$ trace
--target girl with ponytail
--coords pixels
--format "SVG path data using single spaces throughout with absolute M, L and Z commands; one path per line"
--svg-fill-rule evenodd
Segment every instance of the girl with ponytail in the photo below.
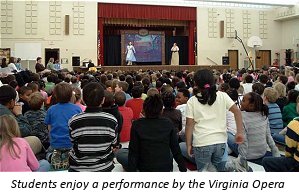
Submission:
M 262 98 L 259 94 L 252 92 L 245 94 L 241 103 L 241 107 L 244 129 L 244 137 L 245 135 L 244 143 L 239 145 L 237 149 L 232 149 L 236 154 L 245 159 L 260 165 L 262 164 L 262 161 L 265 156 L 271 156 L 279 157 L 280 155 L 279 151 L 275 144 L 271 135 L 269 124 L 268 116 L 269 112 L 267 105 L 264 104 Z M 271 153 L 266 151 L 268 146 L 270 147 Z
M 191 97 L 187 103 L 186 114 L 186 142 L 188 155 L 195 158 L 198 172 L 206 169 L 210 162 L 216 167 L 217 171 L 225 171 L 225 163 L 222 159 L 225 151 L 227 139 L 226 124 L 226 112 L 227 110 L 231 111 L 234 115 L 236 123 L 237 131 L 235 135 L 235 142 L 239 144 L 243 143 L 243 136 L 242 117 L 240 111 L 232 99 L 224 92 L 216 91 L 215 79 L 212 72 L 208 70 L 200 70 L 195 73 L 194 78 L 195 86 L 197 90 L 193 97 Z

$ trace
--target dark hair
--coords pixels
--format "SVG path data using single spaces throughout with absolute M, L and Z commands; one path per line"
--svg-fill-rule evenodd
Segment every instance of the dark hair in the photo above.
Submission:
M 175 97 L 173 93 L 171 92 L 166 92 L 168 91 L 164 92 L 162 95 L 162 98 L 163 104 L 166 109 L 170 109 L 173 108 L 175 101 Z
M 125 81 L 125 76 L 126 75 L 122 74 L 120 75 L 119 76 L 119 80 L 121 81 Z
M 17 95 L 16 91 L 15 90 L 15 89 L 8 85 L 3 85 L 5 86 L 0 87 L 0 104 L 5 105 L 11 101 L 11 100 L 15 100 Z
M 53 93 L 55 96 L 57 103 L 66 103 L 70 102 L 71 98 L 73 94 L 72 88 L 71 87 L 68 83 L 62 82 L 58 84 L 54 87 Z
M 240 83 L 238 79 L 236 78 L 231 78 L 229 82 L 229 87 L 232 88 L 237 89 L 235 90 L 239 89 L 240 85 Z
M 279 76 L 279 79 L 281 82 L 282 83 L 285 85 L 286 85 L 288 81 L 288 77 L 284 75 L 280 75 L 282 76 Z
M 269 78 L 267 75 L 262 74 L 261 76 L 260 74 L 259 80 L 262 84 L 266 84 L 268 82 Z
M 141 86 L 134 86 L 131 91 L 133 98 L 140 98 L 142 94 L 143 90 Z
M 65 77 L 64 80 L 64 82 L 69 83 L 71 82 L 71 79 L 67 77 Z
M 260 95 L 262 95 L 264 91 L 265 88 L 263 84 L 259 83 L 256 83 L 252 85 L 252 92 L 254 92 Z
M 78 81 L 77 77 L 73 76 L 72 75 L 71 80 L 72 84 L 79 82 Z
M 294 90 L 290 90 L 288 93 L 288 103 L 296 103 L 297 98 L 299 95 L 299 91 Z
M 27 86 L 29 88 L 33 91 L 39 91 L 39 86 L 38 82 L 30 82 L 32 83 L 28 83 Z
M 232 100 L 236 102 L 237 100 L 238 102 L 238 97 L 239 97 L 237 90 L 234 88 L 229 88 L 226 92 Z M 240 103 L 236 103 L 238 104 Z
M 291 90 L 295 89 L 296 84 L 293 80 L 292 82 L 287 83 L 286 88 L 287 92 Z
M 114 105 L 115 101 L 114 102 L 114 97 L 112 92 L 105 90 L 104 91 L 104 95 L 105 99 L 103 104 L 102 107 L 108 108 Z
M 6 58 L 2 58 L 2 61 L 1 68 L 3 68 L 7 67 L 6 59 L 7 60 Z
M 245 82 L 248 83 L 252 83 L 253 81 L 253 77 L 250 75 L 246 75 L 245 78 Z
M 87 107 L 99 107 L 101 104 L 103 100 L 104 96 L 104 88 L 100 84 L 95 82 L 91 82 L 91 83 L 86 84 L 83 89 L 83 100 Z
M 190 94 L 189 90 L 185 88 L 180 88 L 182 89 L 177 89 L 179 90 L 177 91 L 182 93 L 184 97 L 188 97 L 188 100 L 190 98 Z
M 18 91 L 19 94 L 22 95 L 23 95 L 28 91 L 33 90 L 31 88 L 26 86 L 22 86 Z
M 222 77 L 224 82 L 227 83 L 229 82 L 231 78 L 232 78 L 230 74 L 223 74 Z
M 126 97 L 124 92 L 120 91 L 121 92 L 116 92 L 114 96 L 115 102 L 118 106 L 123 106 L 124 105 L 126 101 Z
M 10 57 L 9 60 L 9 65 L 11 63 L 15 63 L 15 57 Z
M 155 94 L 155 95 L 147 97 L 144 102 L 143 105 L 143 110 L 146 118 L 158 118 L 161 114 L 161 112 L 163 108 L 163 102 L 161 96 L 159 94 Z
M 252 104 L 254 104 L 254 112 L 262 112 L 260 113 L 264 116 L 267 116 L 268 118 L 269 112 L 268 106 L 263 103 L 263 99 L 262 98 L 259 94 L 253 92 L 249 92 L 251 93 L 248 93 L 250 97 L 249 99 L 249 103 Z
M 199 93 L 195 94 L 196 97 L 200 103 L 205 105 L 206 104 L 212 105 L 216 100 L 217 95 L 216 94 L 216 90 L 215 79 L 212 72 L 210 70 L 204 69 L 202 70 L 200 70 L 195 73 L 194 78 L 195 83 L 199 90 Z
M 40 57 L 39 58 L 38 56 L 36 61 L 38 61 L 43 58 Z
M 13 80 L 9 82 L 9 86 L 13 87 L 15 89 L 18 85 L 17 81 L 15 80 Z

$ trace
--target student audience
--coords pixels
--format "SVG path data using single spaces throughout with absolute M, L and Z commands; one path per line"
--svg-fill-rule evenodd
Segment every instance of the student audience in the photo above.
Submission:
M 299 81 L 298 69 L 294 68 L 282 70 L 265 69 L 261 70 L 232 70 L 214 71 L 202 70 L 196 72 L 167 70 L 155 71 L 151 70 L 141 71 L 96 71 L 84 73 L 72 72 L 58 67 L 59 62 L 54 63 L 54 59 L 50 58 L 46 69 L 41 63 L 41 58 L 37 57 L 36 74 L 21 67 L 20 59 L 11 57 L 8 64 L 2 59 L 0 74 L 0 164 L 4 165 L 0 171 L 40 171 L 57 170 L 80 171 L 113 171 L 115 156 L 127 171 L 173 171 L 173 157 L 176 161 L 180 171 L 186 171 L 185 164 L 193 163 L 195 168 L 199 171 L 250 171 L 248 162 L 262 164 L 266 171 L 298 171 L 299 167 L 296 154 L 297 143 L 296 138 L 298 123 L 298 85 Z M 280 157 L 277 145 L 281 150 L 285 144 L 286 157 Z M 129 149 L 121 147 L 129 143 Z

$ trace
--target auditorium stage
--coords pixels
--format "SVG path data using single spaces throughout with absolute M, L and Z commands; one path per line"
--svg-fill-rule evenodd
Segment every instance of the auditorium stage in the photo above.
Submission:
M 165 70 L 186 71 L 184 70 L 192 71 L 196 71 L 200 69 L 208 69 L 213 70 L 213 69 L 217 70 L 222 71 L 225 69 L 229 69 L 231 67 L 227 65 L 179 65 L 175 66 L 171 65 L 144 65 L 136 66 L 138 65 L 134 65 L 132 66 L 106 66 L 96 67 L 98 71 L 107 71 L 114 72 L 119 70 L 124 71 L 136 71 L 143 70 L 141 71 L 152 70 L 156 70 L 154 71 L 161 70 Z M 74 71 L 81 72 L 81 73 L 84 72 L 88 71 L 88 68 L 84 67 L 73 67 L 74 69 Z

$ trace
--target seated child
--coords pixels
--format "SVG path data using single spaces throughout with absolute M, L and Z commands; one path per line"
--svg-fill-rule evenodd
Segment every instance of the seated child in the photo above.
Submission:
M 233 148 L 230 149 L 234 151 L 235 155 L 236 154 L 248 161 L 254 162 L 255 163 L 261 165 L 262 159 L 266 156 L 272 156 L 267 151 L 268 146 L 270 147 L 271 153 L 273 157 L 279 157 L 280 155 L 279 151 L 273 140 L 270 130 L 268 117 L 269 111 L 267 106 L 263 104 L 263 100 L 259 94 L 252 92 L 244 95 L 243 99 L 241 103 L 241 108 L 243 121 L 244 131 L 244 142 L 241 144 L 239 144 L 237 151 Z M 233 146 L 230 143 L 229 146 Z
M 45 124 L 49 126 L 48 127 L 50 138 L 50 146 L 48 150 L 48 160 L 50 160 L 51 164 L 54 169 L 66 169 L 69 167 L 68 160 L 69 156 L 69 152 L 72 147 L 72 144 L 69 135 L 68 122 L 74 115 L 82 112 L 79 106 L 74 104 L 70 103 L 73 92 L 71 86 L 68 84 L 63 82 L 56 85 L 53 91 L 53 95 L 56 97 L 57 104 L 53 105 L 48 109 L 45 120 Z
M 44 103 L 44 99 L 43 95 L 39 92 L 36 92 L 30 95 L 29 105 L 30 109 L 30 110 L 26 112 L 24 116 L 28 121 L 32 128 L 32 135 L 36 136 L 41 140 L 42 144 L 45 149 L 48 149 L 49 145 L 50 145 L 49 140 L 49 135 L 48 131 L 47 126 L 45 122 L 46 111 L 42 109 Z
M 133 116 L 133 112 L 131 108 L 123 106 L 125 105 L 126 97 L 124 92 L 120 91 L 121 92 L 116 92 L 114 96 L 115 98 L 115 102 L 118 106 L 118 109 L 121 114 L 123 118 L 123 123 L 120 134 L 120 142 L 126 142 L 130 141 L 130 133 L 132 124 Z
M 0 166 L 0 171 L 13 172 L 18 172 L 41 171 L 48 171 L 50 167 L 49 163 L 44 160 L 38 161 L 35 156 L 27 141 L 23 138 L 21 136 L 18 124 L 14 117 L 10 115 L 2 115 L 0 118 L 0 158 L 1 156 L 0 162 L 1 168 Z
M 92 82 L 83 87 L 83 99 L 87 106 L 85 112 L 76 115 L 71 118 L 69 122 L 70 134 L 71 140 L 73 144 L 73 147 L 70 153 L 70 167 L 69 171 L 89 171 L 93 172 L 100 171 L 111 171 L 114 167 L 113 161 L 114 155 L 111 147 L 116 144 L 116 137 L 117 119 L 112 115 L 102 111 L 101 107 L 104 102 L 104 88 L 98 83 Z
M 122 129 L 123 121 L 123 117 L 120 112 L 119 113 L 118 107 L 115 103 L 114 97 L 112 92 L 105 90 L 104 93 L 104 102 L 102 106 L 103 113 L 104 112 L 111 114 L 117 119 L 118 125 L 117 130 L 116 128 L 117 138 L 117 145 L 119 145 L 120 141 L 120 134 Z
M 24 86 L 20 88 L 18 92 L 19 94 L 19 98 L 18 102 L 21 102 L 22 104 L 22 114 L 24 115 L 30 108 L 28 103 L 29 101 L 29 96 L 31 95 L 32 91 L 32 89 L 26 86 Z

